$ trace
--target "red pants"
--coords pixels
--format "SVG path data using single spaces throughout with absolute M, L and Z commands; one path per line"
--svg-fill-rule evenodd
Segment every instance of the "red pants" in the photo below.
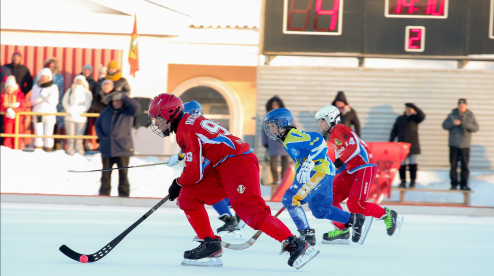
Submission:
M 215 168 L 209 167 L 204 172 L 203 178 L 199 183 L 189 186 L 184 186 L 181 190 L 177 204 L 186 214 L 194 229 L 200 238 L 213 234 L 202 224 L 209 223 L 205 209 L 203 204 L 212 205 L 227 197 L 229 198 L 232 207 L 242 220 L 251 227 L 256 230 L 261 230 L 270 236 L 280 241 L 282 241 L 292 235 L 286 226 L 280 221 L 272 216 L 270 208 L 266 205 L 264 199 L 261 197 L 259 175 L 259 169 L 257 157 L 252 153 L 229 158 L 225 161 Z
M 4 114 L 4 133 L 7 134 L 14 134 L 15 132 L 15 119 L 6 118 Z M 13 137 L 6 137 L 5 136 L 3 145 L 12 149 L 14 149 L 14 144 L 15 142 Z M 19 124 L 19 134 L 23 134 L 24 132 L 24 120 L 21 119 L 20 123 Z M 19 138 L 19 147 L 21 147 L 21 143 L 23 138 Z M 24 116 L 19 116 L 22 117 Z
M 346 170 L 335 177 L 333 183 L 333 205 L 341 209 L 342 209 L 340 203 L 348 197 L 347 204 L 348 208 L 351 213 L 362 214 L 366 216 L 371 216 L 377 218 L 381 218 L 385 213 L 384 209 L 377 204 L 366 202 L 368 198 L 371 186 L 374 181 L 377 171 L 377 167 L 367 167 L 359 170 L 350 175 Z M 344 228 L 344 224 L 336 222 L 332 222 L 339 228 Z

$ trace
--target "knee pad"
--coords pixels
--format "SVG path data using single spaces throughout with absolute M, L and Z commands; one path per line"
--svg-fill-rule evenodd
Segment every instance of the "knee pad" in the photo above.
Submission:
M 364 212 L 364 207 L 365 209 L 366 202 L 361 200 L 350 200 L 350 198 L 347 202 L 347 205 L 348 209 L 351 213 L 355 213 L 360 214 Z

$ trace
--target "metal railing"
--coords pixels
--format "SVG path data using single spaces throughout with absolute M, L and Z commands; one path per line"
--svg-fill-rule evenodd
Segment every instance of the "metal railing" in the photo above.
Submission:
M 14 149 L 19 149 L 19 138 L 46 138 L 69 139 L 97 139 L 98 137 L 94 135 L 61 135 L 57 134 L 51 135 L 22 134 L 19 134 L 20 116 L 40 115 L 47 116 L 60 116 L 64 117 L 70 115 L 66 112 L 54 113 L 46 113 L 27 111 L 23 111 L 21 112 L 17 112 L 15 116 L 15 129 L 14 134 L 10 134 L 0 133 L 0 137 L 14 137 Z M 83 113 L 79 116 L 88 117 L 98 117 L 101 115 L 98 113 Z M 5 112 L 1 112 L 0 115 L 5 115 Z

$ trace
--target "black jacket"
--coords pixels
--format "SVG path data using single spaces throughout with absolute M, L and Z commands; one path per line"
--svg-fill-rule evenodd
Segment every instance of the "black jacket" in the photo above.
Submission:
M 339 91 L 336 96 L 334 101 L 332 103 L 333 107 L 335 105 L 336 101 L 340 101 L 345 103 L 347 111 L 341 114 L 340 116 L 341 122 L 342 124 L 351 128 L 352 124 L 354 126 L 355 132 L 360 138 L 361 134 L 361 128 L 359 120 L 357 114 L 354 109 L 352 109 L 349 105 L 345 95 L 343 91 Z
M 134 123 L 134 118 L 141 108 L 139 102 L 123 94 L 122 99 L 124 103 L 123 107 L 117 110 L 111 105 L 105 107 L 96 121 L 95 124 L 97 134 L 100 144 L 99 150 L 101 153 L 102 158 L 117 157 L 125 157 L 134 155 L 134 151 L 133 142 L 131 134 L 131 130 Z
M 426 116 L 424 112 L 420 109 L 414 105 L 410 107 L 412 107 L 416 113 L 410 116 L 404 115 L 399 116 L 396 120 L 391 132 L 389 140 L 390 142 L 394 142 L 396 137 L 398 137 L 398 142 L 402 142 L 411 143 L 410 151 L 409 154 L 419 154 L 421 153 L 419 141 L 418 128 L 418 124 L 424 120 Z
M 99 86 L 100 86 L 98 82 L 95 81 L 92 75 L 91 75 L 87 77 L 86 78 L 87 83 L 88 81 L 89 89 L 92 93 L 93 99 L 96 97 L 99 92 L 100 88 Z M 79 75 L 83 75 L 82 73 Z
M 4 65 L 13 73 L 11 74 L 15 76 L 16 81 L 20 88 L 23 93 L 26 94 L 30 91 L 31 91 L 33 84 L 33 79 L 31 74 L 29 70 L 26 66 L 19 64 L 15 65 L 13 63 Z

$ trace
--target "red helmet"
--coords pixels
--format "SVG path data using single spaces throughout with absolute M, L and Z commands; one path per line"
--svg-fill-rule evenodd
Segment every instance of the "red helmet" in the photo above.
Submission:
M 166 120 L 166 123 L 172 122 L 176 120 L 179 116 L 184 107 L 181 99 L 173 94 L 169 94 L 163 93 L 155 97 L 149 104 L 148 109 L 148 113 L 150 120 L 156 119 L 157 117 L 161 117 Z M 164 133 L 157 128 L 157 132 L 153 127 L 153 131 L 159 135 L 164 134 L 164 136 L 168 136 L 169 132 L 168 133 Z M 151 126 L 155 125 L 151 121 Z

